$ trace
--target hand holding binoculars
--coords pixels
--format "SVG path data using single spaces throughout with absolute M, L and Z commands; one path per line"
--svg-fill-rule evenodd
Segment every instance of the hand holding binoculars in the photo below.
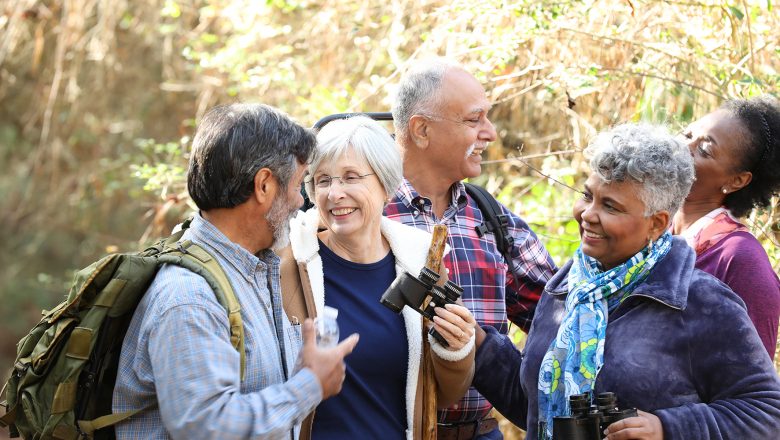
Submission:
M 440 278 L 439 274 L 424 266 L 418 278 L 406 272 L 399 274 L 393 282 L 383 294 L 379 301 L 395 313 L 400 313 L 404 306 L 407 305 L 430 320 L 435 316 L 434 307 L 443 307 L 447 304 L 455 303 L 464 291 L 461 287 L 450 281 L 441 286 L 435 284 Z M 444 337 L 432 327 L 429 333 L 445 348 L 449 345 Z
M 625 418 L 638 416 L 635 408 L 620 409 L 617 405 L 617 397 L 615 393 L 609 392 L 599 393 L 596 398 L 595 404 L 591 404 L 591 392 L 583 394 L 571 395 L 569 399 L 571 416 L 553 417 L 553 440 L 600 440 L 604 437 L 603 432 L 611 424 Z M 544 432 L 541 428 L 540 434 Z

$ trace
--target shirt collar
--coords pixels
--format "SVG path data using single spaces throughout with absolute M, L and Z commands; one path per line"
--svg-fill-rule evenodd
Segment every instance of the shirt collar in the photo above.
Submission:
M 206 245 L 208 248 L 237 269 L 241 273 L 252 277 L 256 270 L 274 266 L 279 264 L 280 259 L 274 252 L 269 249 L 262 250 L 255 255 L 239 245 L 231 241 L 215 226 L 198 213 L 193 219 L 183 238 L 188 238 L 200 244 Z
M 396 192 L 396 198 L 402 202 L 410 211 L 417 210 L 423 210 L 425 206 L 431 203 L 429 198 L 421 196 L 407 179 L 405 177 Z M 462 181 L 457 181 L 451 188 L 451 196 L 450 207 L 454 207 L 458 210 L 467 204 L 467 199 L 465 186 Z
M 466 205 L 468 201 L 465 185 L 462 181 L 458 181 L 452 188 L 451 195 L 452 197 L 451 202 L 451 206 L 455 206 L 459 209 Z

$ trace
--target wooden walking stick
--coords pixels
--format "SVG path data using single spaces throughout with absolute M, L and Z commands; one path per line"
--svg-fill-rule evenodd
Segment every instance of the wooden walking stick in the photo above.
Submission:
M 422 337 L 423 341 L 422 378 L 423 382 L 422 411 L 422 440 L 436 440 L 437 436 L 437 410 L 436 387 L 431 349 L 428 339 L 427 325 L 429 321 L 427 318 L 423 318 L 423 333 Z M 434 226 L 432 239 L 426 260 L 426 267 L 437 273 L 442 273 L 442 262 L 448 231 L 445 225 L 438 224 Z

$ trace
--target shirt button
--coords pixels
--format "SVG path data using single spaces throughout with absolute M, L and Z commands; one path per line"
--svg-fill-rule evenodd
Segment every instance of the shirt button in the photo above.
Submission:
M 415 217 L 419 215 L 419 211 L 418 210 L 414 210 L 413 213 L 413 214 Z

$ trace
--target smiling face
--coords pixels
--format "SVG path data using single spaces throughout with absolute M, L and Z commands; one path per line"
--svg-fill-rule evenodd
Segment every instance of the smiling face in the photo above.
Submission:
M 646 246 L 650 238 L 656 240 L 665 226 L 668 217 L 658 218 L 661 214 L 657 213 L 648 217 L 644 216 L 645 204 L 639 197 L 640 185 L 633 182 L 606 182 L 598 175 L 594 173 L 586 180 L 584 194 L 574 205 L 574 216 L 580 226 L 583 253 L 596 259 L 606 270 L 622 264 Z
M 315 200 L 322 222 L 333 235 L 336 240 L 354 238 L 366 233 L 379 234 L 379 226 L 387 194 L 379 180 L 365 158 L 356 154 L 352 148 L 348 148 L 345 154 L 338 158 L 328 161 L 323 161 L 313 174 Z M 315 183 L 328 176 L 333 177 L 342 177 L 342 179 L 333 178 L 328 187 L 320 187 Z M 345 176 L 350 176 L 354 178 L 354 182 L 347 183 Z M 362 178 L 354 177 L 368 175 Z
M 683 133 L 686 143 L 689 147 L 694 160 L 696 179 L 686 200 L 691 201 L 712 201 L 717 204 L 721 204 L 725 196 L 724 189 L 729 193 L 733 192 L 746 185 L 749 181 L 743 183 L 739 176 L 745 174 L 737 171 L 740 167 L 741 158 L 745 151 L 742 145 L 744 141 L 744 127 L 738 119 L 725 110 L 718 110 L 704 116 L 690 125 Z
M 427 119 L 429 132 L 428 137 L 430 141 L 429 146 L 423 157 L 443 175 L 448 176 L 452 182 L 481 175 L 481 155 L 489 143 L 495 140 L 497 135 L 494 127 L 487 117 L 491 105 L 486 97 L 484 88 L 472 75 L 462 69 L 450 69 L 443 76 L 441 90 L 443 96 L 436 114 Z

